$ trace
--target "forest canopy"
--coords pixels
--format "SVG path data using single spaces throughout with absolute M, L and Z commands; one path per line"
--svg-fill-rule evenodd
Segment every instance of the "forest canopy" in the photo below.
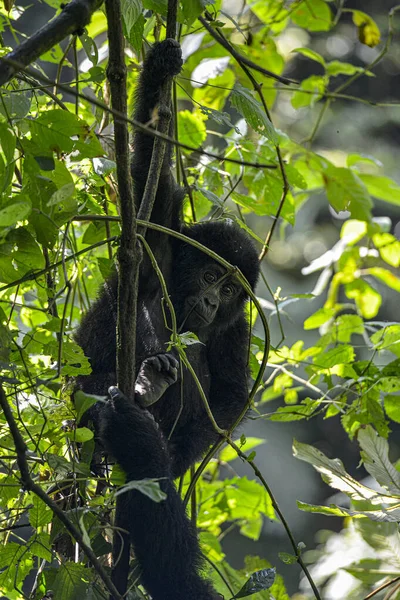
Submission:
M 400 469 L 398 435 L 400 420 L 400 324 L 398 320 L 400 248 L 399 102 L 394 82 L 400 68 L 399 7 L 387 2 L 305 0 L 183 1 L 178 3 L 176 35 L 185 61 L 172 89 L 175 124 L 173 135 L 155 134 L 175 144 L 174 170 L 177 181 L 187 189 L 183 218 L 189 224 L 212 219 L 231 219 L 250 235 L 257 247 L 262 274 L 245 314 L 252 328 L 249 362 L 251 415 L 244 428 L 224 436 L 203 461 L 176 484 L 199 534 L 207 576 L 223 597 L 273 600 L 400 599 Z M 73 0 L 67 7 L 52 0 L 25 2 L 6 0 L 0 5 L 0 575 L 0 593 L 11 600 L 71 600 L 108 598 L 110 590 L 110 555 L 116 497 L 133 486 L 157 502 L 165 501 L 157 481 L 141 480 L 126 484 L 119 465 L 109 464 L 104 478 L 93 473 L 94 432 L 79 421 L 99 397 L 80 392 L 71 403 L 72 378 L 90 374 L 90 362 L 74 339 L 74 332 L 114 268 L 127 231 L 136 232 L 136 215 L 129 212 L 129 169 L 119 141 L 138 125 L 131 117 L 135 87 L 148 47 L 166 37 L 170 3 L 165 0 L 115 0 L 107 11 L 100 0 Z M 171 336 L 170 344 L 183 356 L 197 337 L 187 330 Z M 147 598 L 133 561 L 127 599 Z M 130 348 L 130 314 L 119 306 L 119 317 L 124 325 L 123 349 Z M 275 436 L 293 440 L 293 463 L 288 462 Z M 295 476 L 300 462 L 309 491 L 297 490 Z M 122 36 L 119 41 L 109 21 L 121 11 Z M 111 62 L 128 86 L 118 99 L 118 84 Z M 280 470 L 280 485 L 271 485 L 269 471 Z M 291 510 L 283 510 L 287 496 L 296 501 Z M 115 59 L 118 41 L 124 52 Z

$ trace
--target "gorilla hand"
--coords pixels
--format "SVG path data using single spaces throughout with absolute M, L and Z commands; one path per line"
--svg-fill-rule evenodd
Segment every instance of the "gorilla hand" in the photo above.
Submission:
M 178 377 L 178 373 L 179 361 L 170 353 L 165 353 L 146 358 L 142 363 L 135 383 L 135 400 L 143 407 L 147 407 L 158 401 L 169 387 L 177 381 Z

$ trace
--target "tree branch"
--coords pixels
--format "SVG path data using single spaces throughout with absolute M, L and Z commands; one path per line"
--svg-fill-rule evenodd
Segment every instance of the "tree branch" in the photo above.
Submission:
M 26 491 L 32 492 L 36 495 L 47 505 L 63 524 L 79 545 L 110 592 L 116 599 L 121 597 L 114 585 L 93 551 L 85 542 L 82 534 L 69 519 L 64 512 L 31 477 L 28 462 L 26 456 L 27 447 L 19 430 L 3 389 L 0 385 L 0 405 L 3 411 L 13 439 L 17 455 L 17 462 L 21 477 L 21 481 Z
M 141 259 L 141 248 L 137 245 L 136 232 L 136 214 L 130 170 L 129 136 L 127 124 L 127 105 L 126 70 L 124 52 L 124 40 L 122 28 L 122 18 L 120 0 L 106 0 L 105 4 L 108 27 L 109 51 L 109 60 L 107 70 L 107 76 L 110 83 L 112 108 L 122 115 L 122 118 L 114 117 L 114 128 L 119 204 L 121 219 L 121 237 L 118 251 L 119 275 L 118 298 L 117 335 L 117 378 L 118 384 L 124 394 L 130 398 L 134 398 L 135 374 L 135 352 L 138 276 Z
M 86 26 L 90 21 L 93 12 L 101 6 L 103 0 L 71 0 L 63 9 L 61 13 L 37 32 L 18 46 L 17 48 L 7 55 L 4 58 L 19 64 L 24 67 L 30 64 L 65 38 Z M 3 85 L 12 78 L 19 68 L 3 59 L 0 62 L 0 85 Z

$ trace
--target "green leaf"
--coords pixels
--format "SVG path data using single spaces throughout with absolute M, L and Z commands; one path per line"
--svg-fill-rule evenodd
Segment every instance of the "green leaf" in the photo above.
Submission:
M 355 351 L 352 345 L 339 345 L 334 348 L 322 353 L 317 355 L 314 359 L 314 363 L 319 367 L 324 368 L 330 368 L 336 365 L 341 364 L 348 364 L 354 361 L 355 355 Z
M 77 428 L 73 433 L 73 437 L 74 441 L 78 443 L 82 443 L 91 440 L 94 436 L 93 431 L 92 431 L 86 427 L 80 427 L 82 428 Z
M 309 445 L 298 442 L 294 439 L 293 448 L 293 455 L 297 458 L 309 463 L 321 474 L 324 481 L 329 485 L 347 494 L 351 499 L 360 501 L 367 500 L 374 504 L 379 504 L 383 502 L 390 502 L 391 496 L 379 493 L 365 486 L 361 483 L 357 481 L 347 473 L 341 460 L 337 459 L 329 459 L 320 451 Z
M 372 236 L 372 240 L 375 246 L 379 251 L 381 258 L 390 265 L 396 268 L 400 266 L 400 241 L 398 240 L 392 235 L 388 233 L 379 233 Z
M 279 407 L 276 412 L 268 417 L 269 420 L 274 421 L 289 422 L 303 419 L 312 417 L 320 405 L 319 401 L 315 401 L 307 398 L 298 405 L 294 405 Z
M 386 395 L 384 399 L 384 407 L 387 414 L 390 419 L 400 424 L 400 397 L 392 395 Z
M 154 501 L 158 503 L 166 499 L 167 494 L 161 490 L 159 482 L 160 481 L 156 479 L 147 478 L 137 481 L 133 480 L 128 482 L 122 486 L 115 492 L 115 496 L 119 496 L 130 491 L 135 490 L 140 492 Z
M 279 552 L 278 555 L 281 560 L 286 564 L 293 564 L 297 563 L 298 559 L 297 556 L 290 554 L 286 552 Z
M 25 200 L 11 204 L 5 207 L 0 210 L 0 227 L 8 227 L 13 225 L 22 220 L 31 212 L 32 206 L 29 200 L 25 198 Z
M 400 293 L 400 279 L 394 275 L 391 271 L 380 267 L 372 267 L 367 270 L 368 274 L 369 274 L 378 279 L 384 283 L 389 287 Z
M 36 528 L 49 524 L 52 520 L 53 514 L 51 509 L 37 496 L 31 492 L 30 496 L 33 507 L 29 511 L 29 521 L 32 527 Z
M 178 112 L 178 123 L 179 139 L 181 143 L 189 145 L 196 148 L 200 146 L 205 140 L 207 136 L 205 122 L 205 116 L 199 112 L 193 113 L 188 110 Z
M 264 136 L 275 145 L 279 144 L 279 139 L 278 135 L 260 103 L 255 99 L 248 88 L 243 87 L 240 83 L 236 83 L 231 95 L 230 98 L 231 103 L 245 119 L 254 130 Z
M 135 24 L 137 20 L 142 13 L 143 7 L 141 0 L 121 0 L 121 9 L 122 15 L 126 30 L 128 38 L 130 38 L 131 29 Z
M 129 38 L 129 40 L 135 50 L 136 54 L 140 53 L 146 20 L 141 13 L 135 23 L 131 28 Z
M 309 48 L 304 47 L 300 47 L 293 50 L 292 51 L 300 54 L 310 59 L 319 63 L 323 66 L 325 66 L 325 61 L 323 57 L 320 54 L 313 50 Z
M 400 205 L 400 185 L 388 177 L 360 173 L 359 177 L 364 184 L 371 195 L 379 199 L 396 205 Z
M 248 451 L 254 448 L 266 443 L 266 440 L 260 438 L 252 437 L 247 437 L 244 443 L 241 442 L 241 440 L 236 440 L 235 443 L 240 446 L 242 451 Z M 238 456 L 234 448 L 227 446 L 220 452 L 219 459 L 225 462 L 229 462 L 239 457 Z
M 235 599 L 244 598 L 252 595 L 263 590 L 269 589 L 273 585 L 275 578 L 276 572 L 275 568 L 271 568 L 267 569 L 263 569 L 252 574 L 248 580 L 234 597 Z
M 47 206 L 52 206 L 63 203 L 73 197 L 75 193 L 75 187 L 73 183 L 67 183 L 61 187 L 53 193 L 50 199 L 47 203 Z
M 327 82 L 325 76 L 313 75 L 302 81 L 299 88 L 293 93 L 291 100 L 292 106 L 296 109 L 307 106 L 312 106 L 322 97 L 325 92 Z
M 345 517 L 350 516 L 358 518 L 368 518 L 373 521 L 392 523 L 397 523 L 400 519 L 400 509 L 395 507 L 386 509 L 376 510 L 368 510 L 364 511 L 358 510 L 351 510 L 341 507 L 335 506 L 337 505 L 323 506 L 313 505 L 297 501 L 297 505 L 299 509 L 305 511 L 305 512 L 322 514 L 328 516 L 332 516 Z
M 94 579 L 93 571 L 85 565 L 72 562 L 63 562 L 59 567 L 58 571 L 53 584 L 52 589 L 54 596 L 58 600 L 81 600 L 86 597 L 90 584 Z
M 106 396 L 100 396 L 87 394 L 80 390 L 74 393 L 74 402 L 77 415 L 76 419 L 78 423 L 79 423 L 84 413 L 92 406 L 97 402 L 104 402 Z
M 387 441 L 383 438 L 379 436 L 371 426 L 367 426 L 359 430 L 357 438 L 362 450 L 361 455 L 365 468 L 378 482 L 381 486 L 396 494 L 400 494 L 400 472 L 396 470 L 389 459 L 389 446 Z
M 84 32 L 79 36 L 80 42 L 81 42 L 87 56 L 93 66 L 97 65 L 99 59 L 97 46 L 94 40 L 88 35 L 85 29 Z
M 334 77 L 340 75 L 346 75 L 350 76 L 359 73 L 364 72 L 364 68 L 349 63 L 338 61 L 330 61 L 326 66 L 326 71 L 329 76 Z M 373 73 L 367 70 L 366 74 L 373 77 Z
M 100 143 L 94 134 L 89 129 L 86 123 L 70 112 L 59 109 L 54 109 L 43 113 L 34 121 L 31 122 L 32 142 L 36 145 L 38 149 L 59 153 L 64 152 L 69 153 L 73 151 L 79 151 L 80 157 L 91 158 L 104 155 L 104 152 Z M 78 156 L 75 157 L 77 161 Z
M 310 31 L 327 31 L 331 28 L 332 20 L 332 15 L 331 10 L 328 5 L 324 0 L 307 0 L 307 2 L 301 2 L 297 8 L 292 12 L 291 17 L 294 23 L 299 26 Z
M 347 297 L 355 300 L 357 307 L 364 318 L 370 319 L 376 316 L 382 303 L 382 298 L 378 291 L 377 291 L 364 280 L 359 279 L 357 280 L 345 285 L 345 292 Z
M 392 325 L 385 327 L 372 335 L 371 340 L 374 344 L 378 351 L 384 350 L 388 350 L 395 354 L 396 356 L 400 357 L 400 325 Z
M 31 107 L 32 93 L 31 91 L 22 91 L 7 89 L 3 88 L 1 93 L 0 112 L 6 119 L 17 120 L 23 119 L 29 112 Z M 22 86 L 26 87 L 25 82 Z
M 330 164 L 324 172 L 324 177 L 328 199 L 333 208 L 338 212 L 343 211 L 350 211 L 352 217 L 356 219 L 369 221 L 371 216 L 370 211 L 372 207 L 372 202 L 367 188 L 359 176 L 350 169 L 342 167 L 336 167 Z
M 305 330 L 309 330 L 314 329 L 319 327 L 334 317 L 336 310 L 333 308 L 320 308 L 313 314 L 305 320 L 303 326 Z

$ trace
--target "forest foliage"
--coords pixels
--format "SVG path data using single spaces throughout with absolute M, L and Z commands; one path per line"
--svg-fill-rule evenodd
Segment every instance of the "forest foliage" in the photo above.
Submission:
M 184 213 L 187 221 L 230 217 L 254 237 L 265 265 L 260 294 L 268 321 L 279 320 L 280 334 L 272 343 L 267 370 L 253 403 L 254 418 L 284 422 L 318 418 L 337 420 L 350 439 L 358 442 L 361 463 L 372 478 L 361 482 L 350 475 L 341 461 L 297 440 L 293 444 L 293 455 L 313 466 L 327 485 L 341 493 L 337 504 L 317 506 L 297 497 L 299 510 L 344 518 L 343 544 L 363 543 L 365 554 L 344 567 L 353 577 L 352 598 L 361 599 L 379 586 L 386 586 L 377 598 L 399 598 L 400 562 L 400 465 L 390 461 L 391 431 L 400 429 L 400 323 L 381 318 L 382 296 L 387 288 L 399 294 L 400 242 L 396 239 L 390 219 L 373 216 L 377 201 L 400 207 L 400 185 L 390 178 L 378 159 L 352 150 L 336 153 L 335 142 L 322 153 L 314 140 L 328 110 L 335 111 L 338 101 L 358 102 L 345 91 L 360 78 L 374 78 L 374 67 L 382 61 L 392 44 L 396 7 L 378 24 L 372 15 L 326 0 L 248 0 L 234 16 L 221 9 L 221 1 L 185 0 L 179 5 L 178 22 L 185 63 L 175 85 L 176 135 L 176 178 L 190 190 Z M 112 531 L 110 516 L 122 479 L 117 467 L 110 466 L 104 486 L 89 469 L 95 444 L 92 430 L 77 423 L 96 398 L 79 394 L 74 407 L 70 398 L 70 378 L 91 373 L 89 362 L 73 338 L 75 328 L 113 268 L 119 240 L 116 164 L 107 78 L 107 19 L 101 7 L 84 30 L 53 47 L 0 89 L 0 383 L 25 446 L 30 477 L 67 516 L 107 571 Z M 290 515 L 283 516 L 257 460 L 257 448 L 265 440 L 235 434 L 241 458 L 248 463 L 248 477 L 239 477 L 234 471 L 235 446 L 224 446 L 199 477 L 189 508 L 200 532 L 207 574 L 223 597 L 285 600 L 289 596 L 279 572 L 282 561 L 296 569 L 316 560 L 288 530 L 288 552 L 277 555 L 273 565 L 263 558 L 247 555 L 242 569 L 234 569 L 225 558 L 230 538 L 221 543 L 233 527 L 252 540 L 260 539 L 264 519 L 290 520 Z M 10 419 L 0 414 L 0 591 L 11 600 L 43 598 L 50 589 L 57 600 L 107 598 L 104 582 L 46 501 L 24 485 Z M 335 214 L 347 211 L 336 246 L 310 265 L 320 276 L 308 293 L 285 295 L 285 289 L 268 287 L 268 255 L 271 237 L 284 238 L 299 212 L 317 193 Z M 131 98 L 146 46 L 164 37 L 167 0 L 122 0 L 129 92 Z M 363 65 L 328 59 L 312 47 L 316 36 L 332 36 L 341 21 L 351 24 L 356 43 L 377 49 L 372 63 Z M 308 138 L 300 141 L 274 125 L 273 107 L 289 96 L 292 110 L 313 117 Z M 301 339 L 291 346 L 285 345 L 286 305 L 307 303 L 310 315 L 299 327 L 316 333 L 312 346 Z M 18 45 L 18 20 L 26 7 L 8 0 L 0 9 L 0 32 L 11 34 Z M 256 379 L 267 342 L 260 326 L 252 339 L 251 374 Z M 316 579 L 314 591 L 303 580 L 295 598 L 323 598 L 332 573 Z M 280 40 L 297 28 L 308 32 L 308 45 L 285 52 Z M 315 73 L 299 81 L 290 65 L 297 57 L 311 62 Z M 163 501 L 156 482 L 132 482 L 156 501 Z M 145 598 L 133 569 L 129 598 Z M 179 487 L 184 497 L 192 479 L 189 473 Z M 253 305 L 248 315 L 254 324 L 258 315 Z M 44 0 L 60 14 L 59 2 Z M 2 43 L 0 58 L 12 50 Z M 214 35 L 198 19 L 202 14 Z M 49 66 L 57 75 L 49 81 Z M 192 338 L 182 336 L 183 347 Z

